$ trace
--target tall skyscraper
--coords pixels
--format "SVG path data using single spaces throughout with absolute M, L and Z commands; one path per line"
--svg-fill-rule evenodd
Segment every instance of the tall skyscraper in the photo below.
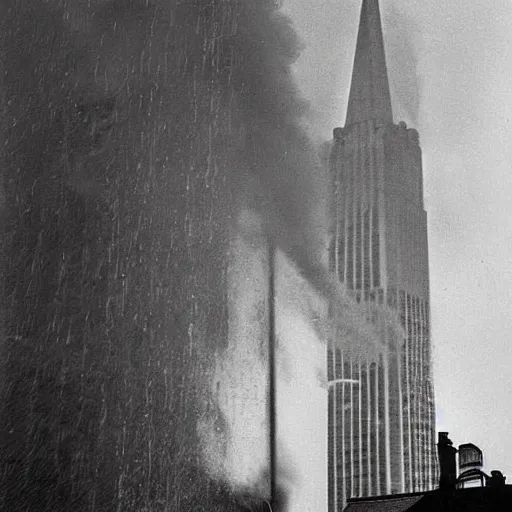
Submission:
M 435 446 L 435 416 L 431 361 L 427 221 L 423 203 L 422 163 L 417 130 L 407 128 L 405 123 L 394 124 L 378 0 L 363 0 L 345 128 L 334 129 L 334 143 L 330 159 L 334 194 L 334 228 L 330 254 L 331 268 L 360 302 L 388 307 L 402 327 L 403 336 L 381 328 L 383 350 L 377 361 L 356 361 L 331 346 L 328 352 L 329 405 L 329 512 L 339 512 L 349 497 L 420 491 L 435 487 L 437 473 Z

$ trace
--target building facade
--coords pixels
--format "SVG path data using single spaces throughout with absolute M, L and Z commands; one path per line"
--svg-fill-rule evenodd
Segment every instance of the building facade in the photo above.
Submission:
M 373 312 L 373 321 L 380 326 L 382 349 L 379 356 L 370 360 L 353 360 L 333 345 L 328 349 L 329 407 L 328 459 L 329 475 L 329 512 L 342 511 L 347 498 L 422 491 L 434 488 L 437 481 L 437 463 L 435 447 L 435 415 L 431 360 L 427 219 L 423 201 L 422 160 L 417 130 L 407 128 L 405 123 L 394 124 L 392 110 L 378 0 L 363 0 L 346 121 L 344 128 L 336 128 L 330 160 L 334 194 L 334 217 L 330 255 L 331 269 L 362 304 L 383 306 L 400 326 L 396 329 L 383 328 L 383 318 Z

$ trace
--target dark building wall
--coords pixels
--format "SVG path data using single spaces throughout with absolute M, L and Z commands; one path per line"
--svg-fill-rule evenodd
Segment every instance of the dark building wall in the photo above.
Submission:
M 237 199 L 249 188 L 252 209 L 270 204 L 268 190 L 282 202 L 291 188 L 283 174 L 269 172 L 261 183 L 263 170 L 281 168 L 283 152 L 296 157 L 306 138 L 294 120 L 303 107 L 291 88 L 290 65 L 297 53 L 295 36 L 272 0 L 182 1 L 109 0 L 73 1 L 5 0 L 0 7 L 2 125 L 0 215 L 2 262 L 0 366 L 0 510 L 82 511 L 235 510 L 235 499 L 205 471 L 196 426 L 198 416 L 218 413 L 209 389 L 209 377 L 217 354 L 227 343 L 227 252 Z M 303 202 L 288 201 L 284 212 L 296 215 Z M 249 173 L 262 189 L 258 195 L 244 180 Z
M 191 510 L 222 492 L 202 471 L 194 423 L 208 400 L 202 377 L 208 370 L 204 339 L 226 340 L 225 273 L 226 234 L 228 209 L 218 203 L 227 169 L 226 120 L 217 114 L 228 105 L 230 94 L 214 96 L 225 76 L 212 66 L 199 72 L 198 62 L 176 60 L 177 47 L 211 39 L 212 21 L 175 12 L 181 27 L 179 35 L 163 23 L 152 23 L 155 12 L 137 1 L 120 9 L 108 2 L 85 14 L 78 29 L 69 26 L 56 2 L 6 2 L 1 13 L 5 76 L 2 84 L 6 124 L 3 166 L 6 201 L 2 215 L 2 245 L 5 250 L 2 307 L 4 334 L 1 349 L 2 379 L 0 509 L 5 510 Z M 212 146 L 217 162 L 217 174 L 207 167 Z M 87 13 L 92 16 L 93 30 L 84 33 Z M 151 48 L 151 41 L 165 42 L 164 32 L 168 34 L 165 48 Z M 169 12 L 158 12 L 156 17 L 168 18 Z

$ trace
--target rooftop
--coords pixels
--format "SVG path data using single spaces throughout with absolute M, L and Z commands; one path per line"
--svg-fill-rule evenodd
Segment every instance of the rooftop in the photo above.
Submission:
M 344 512 L 441 512 L 445 511 L 470 512 L 481 512 L 485 511 L 494 512 L 508 511 L 512 510 L 512 485 L 506 485 L 500 488 L 486 487 L 475 487 L 446 491 L 437 490 L 424 493 L 405 494 L 363 498 L 350 499 Z

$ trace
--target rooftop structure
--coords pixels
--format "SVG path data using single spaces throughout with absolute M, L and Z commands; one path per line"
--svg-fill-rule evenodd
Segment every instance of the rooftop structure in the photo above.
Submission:
M 480 449 L 471 443 L 460 445 L 458 450 L 453 447 L 447 432 L 439 432 L 438 450 L 440 462 L 440 473 L 439 488 L 433 491 L 395 495 L 350 499 L 344 512 L 450 512 L 454 511 L 463 512 L 504 512 L 512 509 L 512 485 L 506 485 L 506 479 L 500 471 L 491 471 L 491 476 L 485 474 L 480 468 L 483 462 L 483 455 Z M 479 481 L 480 485 L 466 489 L 465 484 L 470 480 Z M 457 452 L 459 460 L 459 474 L 457 477 Z M 468 470 L 469 465 L 472 469 Z

